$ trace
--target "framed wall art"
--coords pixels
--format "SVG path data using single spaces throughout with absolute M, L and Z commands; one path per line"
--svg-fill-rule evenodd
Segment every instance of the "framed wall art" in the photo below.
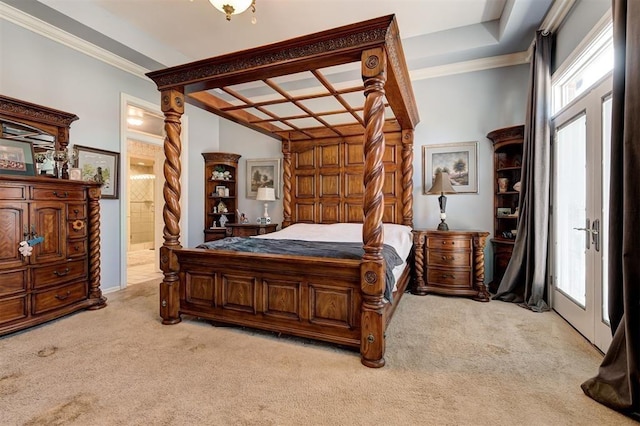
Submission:
M 34 152 L 32 142 L 13 139 L 0 138 L 0 175 L 11 175 L 36 176 L 36 168 L 34 158 Z
M 76 152 L 76 167 L 81 170 L 81 180 L 92 182 L 102 183 L 101 191 L 102 195 L 101 198 L 108 199 L 119 199 L 119 153 L 100 149 L 76 145 L 73 147 Z
M 247 184 L 246 193 L 247 198 L 256 198 L 258 188 L 263 187 L 274 188 L 275 195 L 277 199 L 279 198 L 280 178 L 280 159 L 246 159 L 246 180 Z
M 427 145 L 423 145 L 423 195 L 431 188 L 437 172 L 447 172 L 450 178 L 451 184 L 457 193 L 478 193 L 477 165 L 477 142 L 473 142 L 451 143 L 447 144 Z

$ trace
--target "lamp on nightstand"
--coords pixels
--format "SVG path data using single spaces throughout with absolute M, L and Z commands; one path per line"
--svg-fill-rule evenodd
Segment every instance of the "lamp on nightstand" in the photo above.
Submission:
M 271 222 L 268 212 L 268 202 L 275 201 L 275 192 L 274 188 L 260 187 L 257 192 L 256 200 L 261 201 L 265 201 L 264 205 L 264 209 L 263 218 L 262 218 L 266 224 L 270 224 Z
M 452 187 L 448 173 L 444 172 L 440 172 L 436 174 L 435 180 L 431 188 L 427 192 L 427 194 L 441 194 L 438 198 L 440 210 L 440 215 L 441 223 L 439 224 L 437 229 L 441 231 L 448 231 L 449 229 L 447 224 L 445 223 L 446 215 L 445 211 L 446 207 L 446 198 L 445 193 L 451 194 L 456 192 Z

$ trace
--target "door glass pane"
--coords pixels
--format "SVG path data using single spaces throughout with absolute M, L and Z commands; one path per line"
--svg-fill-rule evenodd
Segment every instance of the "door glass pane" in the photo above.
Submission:
M 565 125 L 557 131 L 555 159 L 556 190 L 555 229 L 556 240 L 555 259 L 557 278 L 557 288 L 581 306 L 585 306 L 586 295 L 585 266 L 586 249 L 585 245 L 589 236 L 587 232 L 581 229 L 586 227 L 586 117 L 583 113 L 571 122 Z
M 602 321 L 609 325 L 608 302 L 608 246 L 609 214 L 610 176 L 611 124 L 611 98 L 610 96 L 603 101 L 602 108 L 602 157 L 603 161 L 602 166 L 602 223 L 600 231 L 601 235 L 602 269 Z

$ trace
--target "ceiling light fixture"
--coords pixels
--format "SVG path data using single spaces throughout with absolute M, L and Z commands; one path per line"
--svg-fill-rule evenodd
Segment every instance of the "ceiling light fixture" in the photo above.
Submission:
M 255 15 L 255 4 L 256 0 L 208 0 L 216 9 L 226 14 L 226 20 L 229 21 L 231 20 L 231 15 L 239 14 L 245 12 L 250 6 L 252 9 L 252 11 Z M 251 22 L 255 24 L 256 20 L 254 15 Z

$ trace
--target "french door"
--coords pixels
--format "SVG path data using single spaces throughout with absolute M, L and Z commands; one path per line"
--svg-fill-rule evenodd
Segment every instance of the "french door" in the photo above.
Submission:
M 554 135 L 553 148 L 553 172 L 551 289 L 552 307 L 592 343 L 604 352 L 608 349 L 611 339 L 607 306 L 607 273 L 609 176 L 610 170 L 611 76 L 609 75 L 553 118 Z

